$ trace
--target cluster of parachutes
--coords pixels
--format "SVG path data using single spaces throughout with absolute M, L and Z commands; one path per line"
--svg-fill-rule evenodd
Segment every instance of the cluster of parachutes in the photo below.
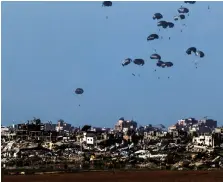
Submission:
M 138 58 L 139 59 L 134 59 L 132 62 L 132 59 L 131 58 L 127 58 L 122 62 L 122 66 L 126 66 L 133 62 L 133 63 L 137 65 L 143 66 L 145 63 L 146 62 L 142 59 Z
M 191 47 L 187 49 L 186 53 L 189 55 L 191 55 L 193 52 L 196 56 L 200 56 L 198 57 L 202 58 L 206 55 L 203 54 L 205 53 L 199 50 L 195 47 Z
M 150 57 L 150 59 L 156 60 L 157 61 L 156 66 L 159 67 L 164 68 L 168 67 L 172 67 L 174 64 L 171 62 L 165 62 L 161 60 L 161 56 L 159 54 L 155 53 L 156 54 L 152 54 Z
M 160 28 L 166 29 L 169 28 L 171 29 L 175 27 L 175 25 L 173 22 L 169 21 L 163 20 L 164 16 L 160 13 L 155 13 L 152 18 L 153 20 L 157 20 L 157 27 L 159 28 L 159 32 L 160 32 Z M 158 61 L 156 63 L 156 65 L 157 67 L 164 68 L 172 67 L 174 65 L 173 62 L 166 62 L 161 60 L 161 56 L 159 54 L 155 53 L 150 56 L 150 59 Z M 189 17 L 189 9 L 185 7 L 182 6 L 177 10 L 178 14 L 173 17 L 173 19 L 175 22 L 185 20 L 187 14 Z M 134 65 L 142 66 L 145 64 L 145 60 L 140 58 L 139 58 L 132 60 L 131 58 L 127 58 L 122 62 L 122 66 L 124 67 L 132 63 L 136 64 Z M 203 51 L 199 50 L 195 47 L 191 47 L 187 49 L 186 52 L 187 55 L 192 55 L 190 54 L 194 53 L 194 55 L 200 58 L 203 58 L 205 55 Z M 147 37 L 147 41 L 153 41 L 159 39 L 160 39 L 164 38 L 156 33 L 152 33 Z M 110 1 L 103 1 L 102 3 L 102 7 L 110 7 L 112 6 L 112 2 Z M 82 95 L 84 92 L 85 91 L 81 88 L 77 88 L 74 92 L 78 95 Z M 189 4 L 194 4 L 197 2 L 195 1 L 184 1 L 184 3 Z M 209 9 L 210 9 L 209 5 L 208 8 Z M 186 26 L 185 24 L 182 25 Z M 135 77 L 135 74 L 131 74 L 134 75 Z M 108 18 L 108 16 L 105 17 Z M 170 36 L 169 39 L 170 41 Z
M 165 17 L 160 13 L 155 13 L 152 18 L 154 19 L 152 20 L 156 20 L 158 21 L 157 24 L 158 27 L 161 28 L 165 29 L 170 28 L 174 28 L 175 26 L 176 25 L 172 22 L 164 20 L 161 20 Z M 188 14 L 189 16 L 189 9 L 181 6 L 178 10 L 177 10 L 179 14 L 174 16 L 173 19 L 175 21 L 184 20 L 186 18 L 185 14 Z M 158 39 L 159 39 L 159 35 L 157 34 L 152 34 L 147 37 L 147 41 Z M 187 1 L 186 3 L 188 3 Z M 160 32 L 160 29 L 159 30 Z M 182 33 L 182 30 L 181 31 Z M 169 38 L 170 40 L 170 37 Z
M 171 62 L 164 62 L 160 60 L 157 62 L 157 66 L 160 67 L 164 68 L 167 67 L 172 67 L 173 65 L 173 63 Z
M 153 20 L 157 20 L 157 26 L 160 28 L 166 29 L 167 28 L 174 28 L 175 26 L 175 24 L 173 22 L 167 21 L 164 20 L 164 15 L 158 12 L 154 14 L 152 18 Z M 189 15 L 189 11 L 190 12 L 188 8 L 182 6 L 178 9 L 177 10 L 178 14 L 173 17 L 173 20 L 176 21 L 180 21 L 186 19 L 186 15 L 190 16 Z M 165 62 L 161 60 L 161 56 L 157 54 L 153 54 L 149 57 L 152 59 L 156 59 L 157 61 L 157 66 L 163 68 L 168 67 L 172 67 L 174 63 L 170 62 Z M 187 49 L 186 53 L 189 55 L 193 53 L 200 58 L 203 58 L 205 55 L 203 51 L 201 51 L 194 47 L 191 47 Z M 162 39 L 163 37 L 156 33 L 151 33 L 147 38 L 147 40 L 148 42 L 157 40 L 158 39 Z M 184 3 L 189 4 L 194 4 L 197 2 L 195 1 L 184 1 Z M 197 61 L 195 61 L 195 65 L 197 65 Z M 185 24 L 182 25 L 186 26 Z M 169 39 L 170 41 L 170 36 Z M 208 8 L 209 10 L 209 7 Z M 160 32 L 160 29 L 159 30 Z M 182 33 L 182 30 L 181 31 Z
M 173 63 L 171 62 L 167 62 L 161 61 L 161 56 L 159 54 L 155 53 L 156 54 L 152 54 L 150 57 L 150 59 L 155 60 L 157 61 L 156 66 L 164 68 L 168 67 L 172 67 L 173 65 Z M 142 66 L 146 63 L 145 62 L 143 59 L 139 58 L 133 60 L 130 58 L 126 58 L 122 63 L 122 65 L 123 67 L 128 65 L 132 63 L 132 62 L 136 65 Z M 131 74 L 134 76 L 135 76 L 135 74 Z
M 159 32 L 160 32 L 160 28 L 166 29 L 169 28 L 171 29 L 175 27 L 175 25 L 173 22 L 164 20 L 164 15 L 158 12 L 152 16 L 152 19 L 157 21 L 157 27 L 159 28 Z M 173 62 L 166 62 L 161 60 L 161 56 L 160 55 L 156 53 L 157 54 L 152 54 L 150 57 L 150 59 L 156 60 L 156 66 L 162 68 L 171 67 L 174 65 Z M 186 15 L 190 16 L 189 15 L 189 9 L 185 7 L 182 6 L 178 9 L 177 10 L 178 14 L 173 17 L 173 20 L 176 21 L 180 21 L 186 19 Z M 127 58 L 122 62 L 122 66 L 126 66 L 133 62 L 134 64 L 142 66 L 146 63 L 145 62 L 143 59 L 136 59 L 132 61 L 132 59 L 128 58 Z M 204 54 L 202 51 L 198 50 L 194 47 L 190 47 L 186 52 L 187 54 L 191 54 L 193 51 L 195 54 L 195 55 L 200 57 L 201 58 L 205 57 L 204 56 Z M 160 39 L 164 38 L 157 33 L 151 33 L 147 38 L 147 40 L 148 42 L 158 40 L 156 39 Z M 184 3 L 189 4 L 194 4 L 197 2 L 195 1 L 184 1 Z M 111 6 L 112 3 L 107 3 L 108 4 Z M 104 2 L 103 3 L 104 7 L 106 3 Z M 183 26 L 186 26 L 184 23 Z M 182 33 L 182 28 L 181 31 Z M 169 39 L 170 41 L 170 36 Z

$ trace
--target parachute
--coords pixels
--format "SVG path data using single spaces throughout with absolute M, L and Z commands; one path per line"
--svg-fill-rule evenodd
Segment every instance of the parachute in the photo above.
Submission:
M 166 62 L 159 60 L 156 64 L 156 66 L 161 68 L 172 67 L 174 64 L 171 62 Z M 171 76 L 168 76 L 168 80 L 170 77 Z M 157 78 L 160 79 L 160 77 Z M 156 70 L 155 69 L 155 71 L 156 71 Z
M 174 23 L 165 21 L 159 21 L 157 24 L 158 27 L 160 27 L 160 26 L 165 29 L 168 27 L 169 28 L 173 28 L 174 27 Z M 170 41 L 170 36 L 169 39 Z M 161 36 L 161 38 L 162 38 L 162 37 Z
M 171 62 L 165 62 L 166 67 L 172 67 L 173 65 L 173 63 Z
M 152 34 L 147 37 L 147 41 L 158 39 L 159 39 L 159 36 L 156 34 Z
M 154 59 L 161 60 L 161 56 L 158 54 L 152 54 L 150 57 L 150 59 Z
M 198 50 L 198 52 L 197 50 L 195 54 L 201 58 L 203 58 L 205 55 L 203 52 Z
M 165 29 L 168 28 L 173 28 L 175 26 L 174 23 L 165 21 L 159 21 L 157 24 L 158 27 L 160 27 L 160 26 Z M 161 36 L 161 38 L 162 38 L 162 37 Z M 170 37 L 169 38 L 170 40 Z
M 158 61 L 157 64 L 158 67 L 162 67 L 163 68 L 168 67 L 172 67 L 173 65 L 173 63 L 172 62 L 168 62 Z
M 108 7 L 112 6 L 112 2 L 110 1 L 103 1 L 102 6 L 107 7 Z
M 197 1 L 184 1 L 184 3 L 193 4 L 197 3 L 195 2 Z
M 159 21 L 157 24 L 158 28 L 160 26 L 164 28 L 167 28 L 168 26 L 168 22 L 164 21 Z
M 189 13 L 189 9 L 187 8 L 182 7 L 178 9 L 178 12 L 184 14 Z
M 169 28 L 173 28 L 174 27 L 174 23 L 170 22 L 167 22 Z
M 181 15 L 174 16 L 174 21 L 183 20 L 185 19 L 185 15 L 183 14 L 179 14 Z M 184 24 L 182 24 L 182 26 L 187 26 Z M 181 33 L 183 31 L 181 28 Z
M 189 56 L 192 52 L 196 53 L 197 49 L 195 47 L 191 47 L 187 49 L 186 52 Z
M 112 6 L 112 2 L 110 1 L 103 1 L 102 3 L 102 7 L 111 7 Z M 106 19 L 108 19 L 108 16 L 106 16 Z
M 160 13 L 155 13 L 153 16 L 154 21 L 156 18 L 158 20 L 163 18 L 163 15 Z
M 205 55 L 203 51 L 201 51 L 194 47 L 191 47 L 187 49 L 186 53 L 189 55 L 193 54 L 192 53 L 192 51 L 195 55 L 196 56 L 200 57 L 198 58 L 203 58 Z M 195 60 L 194 63 L 196 66 L 197 69 L 198 60 Z
M 134 59 L 133 63 L 134 61 L 134 64 L 143 66 L 145 63 L 146 62 L 142 59 Z
M 130 58 L 125 59 L 122 63 L 122 66 L 126 66 L 130 64 L 132 61 Z
M 180 15 L 174 16 L 174 20 L 176 21 L 185 19 L 185 15 L 181 14 Z
M 81 88 L 77 88 L 75 91 L 75 94 L 80 95 L 82 95 L 84 92 L 85 91 Z M 80 107 L 80 104 L 79 105 Z
M 75 93 L 79 95 L 84 93 L 84 90 L 81 88 L 77 88 L 75 91 Z
M 164 62 L 160 60 L 159 60 L 156 65 L 159 67 L 160 67 L 164 68 L 165 66 L 165 62 Z

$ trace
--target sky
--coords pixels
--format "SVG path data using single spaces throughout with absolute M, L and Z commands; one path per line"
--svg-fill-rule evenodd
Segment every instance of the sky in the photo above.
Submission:
M 172 125 L 182 118 L 193 117 L 200 119 L 205 116 L 216 119 L 219 124 L 223 124 L 223 74 L 222 70 L 223 64 L 222 58 L 223 2 L 198 2 L 193 5 L 183 4 L 183 2 L 113 2 L 113 7 L 102 7 L 101 2 L 97 2 L 2 2 L 2 63 L 2 124 L 7 125 L 29 120 L 35 117 L 39 118 L 43 121 L 51 121 L 55 124 L 59 118 L 75 126 L 81 126 L 85 124 L 104 127 L 113 127 L 120 117 L 136 120 L 139 125 L 156 124 Z M 159 12 L 163 14 L 165 20 L 174 21 L 173 16 L 177 15 L 177 9 L 182 5 L 189 8 L 191 12 L 184 21 L 187 26 L 182 29 L 182 22 L 174 22 L 176 26 L 172 29 L 158 31 L 156 21 L 152 19 L 154 13 Z M 174 67 L 165 69 L 157 68 L 155 61 L 150 59 L 150 55 L 154 53 L 154 48 L 161 55 L 163 61 L 173 61 Z M 201 59 L 186 55 L 185 50 L 193 45 L 205 53 L 205 58 Z M 133 59 L 141 58 L 145 60 L 145 65 L 141 67 L 133 64 L 123 67 L 121 65 L 122 61 L 129 57 Z M 163 36 L 163 39 L 147 42 L 147 36 L 152 33 L 158 33 Z M 74 95 L 74 90 L 79 87 L 84 89 L 83 95 Z M 195 59 L 200 64 L 196 70 L 194 63 Z M 211 9 L 207 10 L 209 4 Z M 136 74 L 135 78 L 132 73 Z

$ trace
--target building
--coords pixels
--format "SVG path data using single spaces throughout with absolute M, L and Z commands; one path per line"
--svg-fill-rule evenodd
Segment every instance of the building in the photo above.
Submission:
M 168 132 L 170 133 L 178 128 L 176 127 L 178 126 L 174 125 L 169 127 L 168 128 Z
M 131 130 L 129 129 L 133 130 L 136 130 L 137 126 L 137 122 L 136 122 L 132 120 L 131 121 L 127 120 L 128 121 L 124 121 L 122 124 L 122 128 L 126 130 Z
M 198 137 L 193 137 L 192 142 L 194 142 L 192 143 L 196 145 L 205 146 L 214 147 L 215 145 L 214 139 L 212 135 L 207 136 L 203 135 Z
M 9 128 L 4 126 L 1 126 L 1 135 L 4 136 L 2 135 L 7 135 L 9 132 Z
M 203 125 L 208 127 L 212 129 L 216 128 L 217 126 L 217 121 L 216 121 L 212 119 L 202 119 L 204 120 L 199 120 L 198 123 L 199 125 Z
M 97 139 L 95 134 L 93 133 L 87 133 L 86 136 L 86 144 L 90 145 L 94 145 L 95 144 Z
M 179 122 L 177 122 L 179 126 L 184 126 L 197 124 L 199 122 L 194 118 L 190 118 L 186 119 L 181 119 L 177 121 Z
M 56 129 L 57 124 L 56 126 L 56 124 L 52 124 L 52 122 L 47 122 L 49 123 L 44 123 L 45 132 L 46 131 L 55 131 Z
M 123 117 L 119 119 L 115 126 L 115 130 L 121 132 L 123 129 L 122 125 L 123 127 L 122 123 L 124 122 L 124 118 Z
M 59 120 L 57 124 L 56 129 L 57 132 L 64 131 L 71 131 L 72 129 L 72 128 L 71 124 L 69 124 L 63 121 L 64 120 Z
M 129 130 L 136 130 L 137 126 L 137 122 L 136 122 L 132 120 L 131 121 L 129 120 L 124 120 L 123 116 L 122 118 L 120 118 L 115 126 L 115 130 L 121 132 L 127 132 Z
M 223 134 L 223 127 L 217 127 L 219 128 L 215 128 L 215 133 L 218 133 Z

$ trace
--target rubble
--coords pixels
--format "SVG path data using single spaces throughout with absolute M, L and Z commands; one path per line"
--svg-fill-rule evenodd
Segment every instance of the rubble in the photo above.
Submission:
M 98 169 L 121 168 L 125 169 L 132 168 L 161 169 L 181 170 L 216 169 L 223 168 L 222 143 L 217 144 L 216 141 L 214 147 L 210 141 L 208 147 L 203 142 L 198 143 L 194 141 L 200 137 L 193 137 L 184 133 L 176 135 L 159 129 L 155 129 L 150 126 L 143 129 L 128 130 L 124 132 L 116 131 L 100 130 L 87 125 L 68 136 L 66 133 L 58 132 L 58 135 L 52 139 L 52 133 L 44 138 L 42 133 L 42 138 L 37 133 L 35 138 L 28 137 L 19 131 L 11 137 L 3 136 L 1 140 L 1 149 L 2 167 L 8 169 L 16 169 L 20 168 L 25 169 L 57 168 L 62 169 Z M 215 140 L 214 135 L 210 134 L 208 140 Z M 199 138 L 203 141 L 204 136 Z M 130 124 L 130 122 L 126 122 L 125 125 Z M 151 128 L 152 133 L 149 132 Z

